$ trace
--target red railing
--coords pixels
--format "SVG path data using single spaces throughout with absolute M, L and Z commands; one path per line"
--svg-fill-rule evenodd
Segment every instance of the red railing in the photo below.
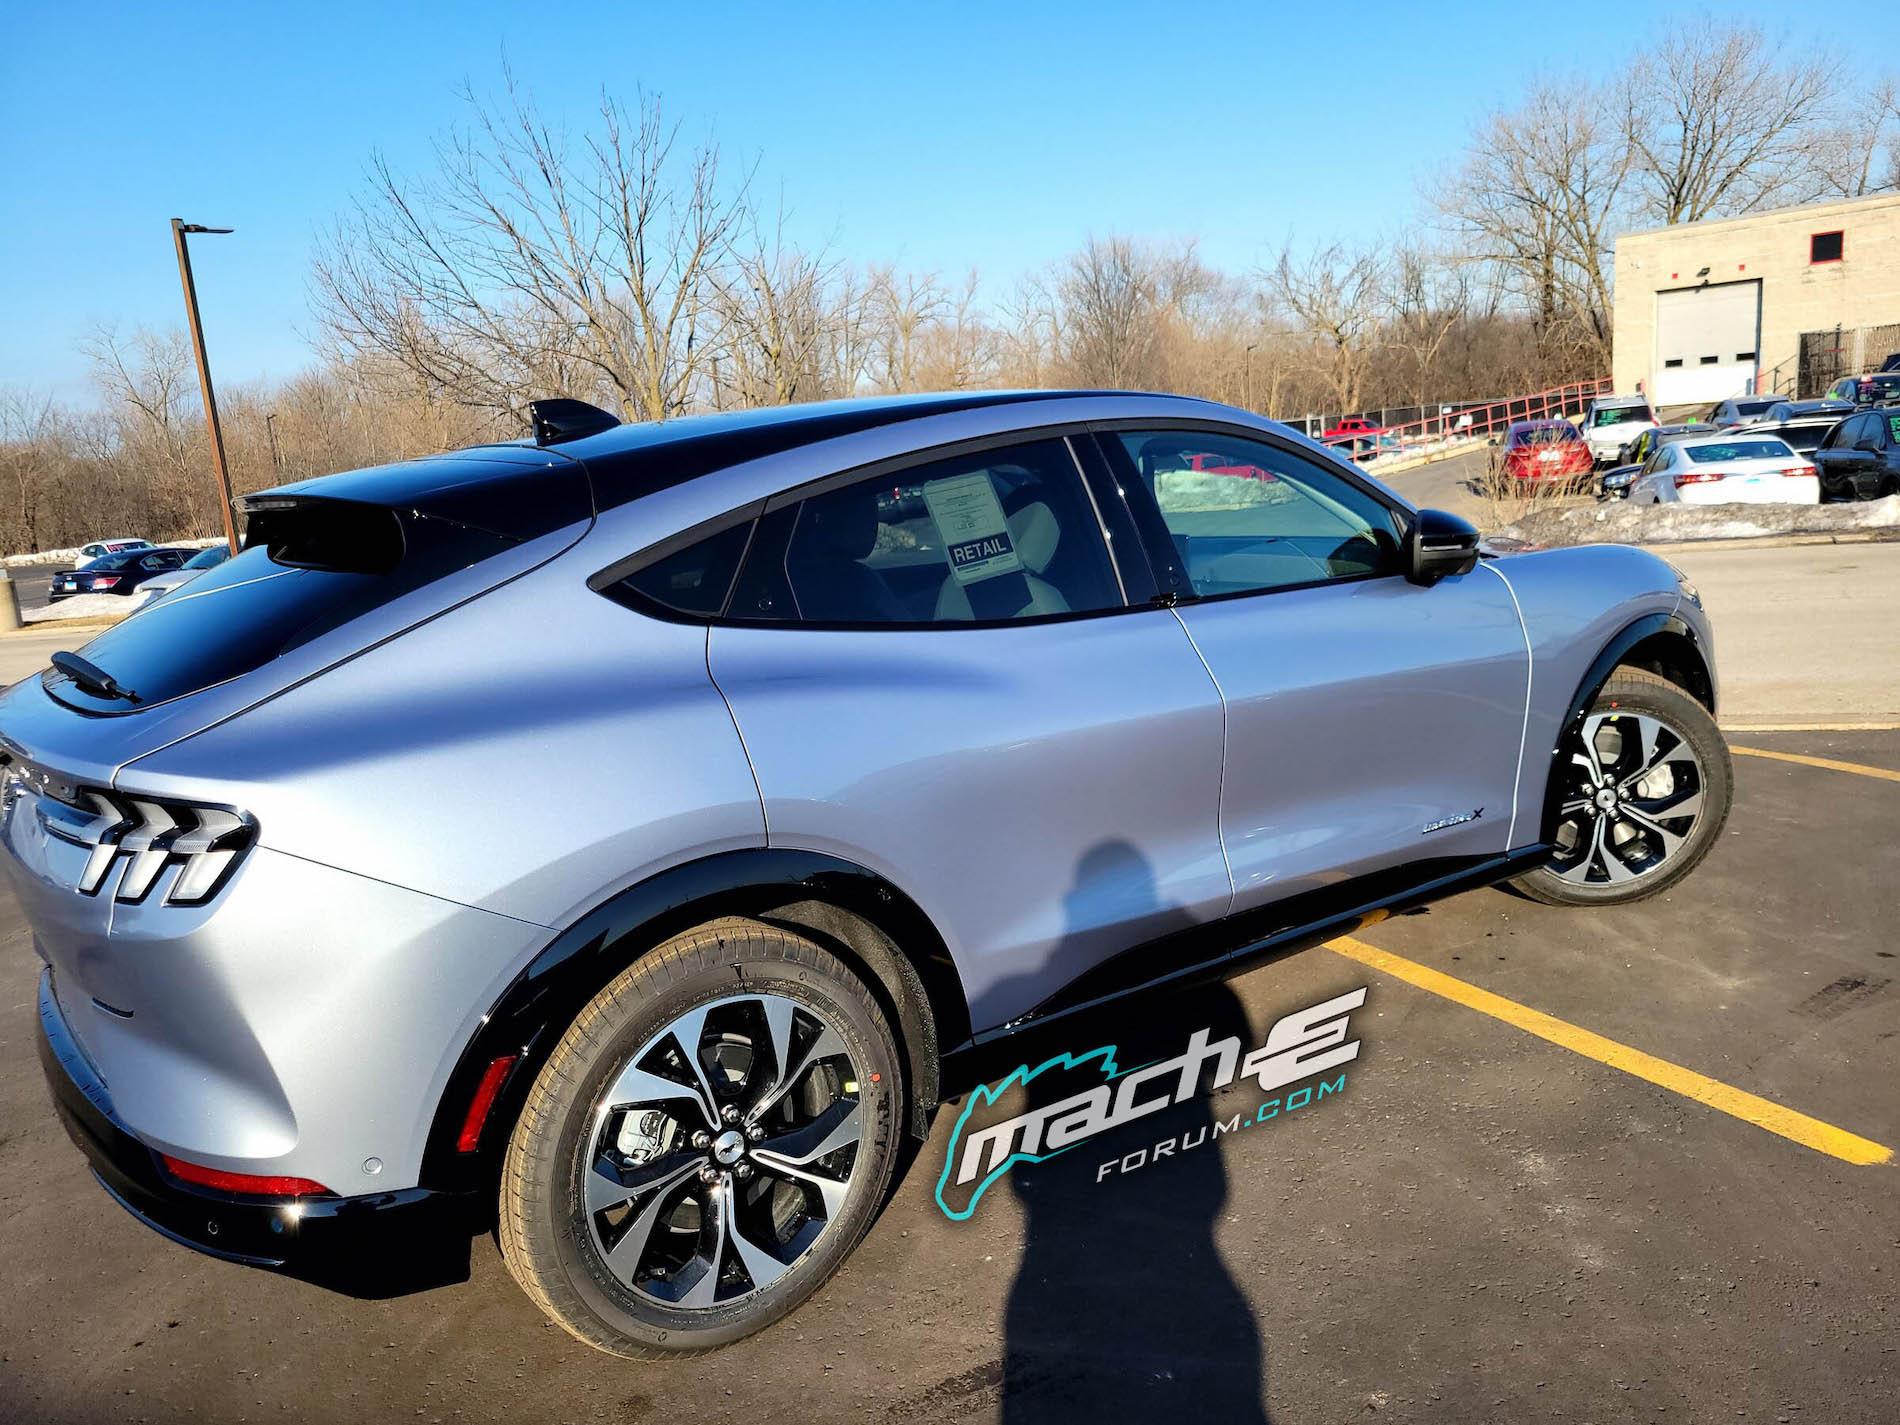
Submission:
M 1472 403 L 1446 403 L 1449 409 L 1410 423 L 1382 427 L 1375 433 L 1337 437 L 1328 443 L 1353 453 L 1362 461 L 1384 455 L 1399 455 L 1454 441 L 1483 438 L 1501 432 L 1514 422 L 1577 415 L 1592 398 L 1611 393 L 1611 378 L 1602 377 L 1506 399 Z M 1367 447 L 1376 442 L 1376 451 Z

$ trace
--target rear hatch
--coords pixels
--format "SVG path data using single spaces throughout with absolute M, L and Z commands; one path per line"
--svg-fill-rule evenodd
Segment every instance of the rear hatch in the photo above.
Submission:
M 584 467 L 550 452 L 526 447 L 495 447 L 313 480 L 241 499 L 246 531 L 242 552 L 76 649 L 83 661 L 107 675 L 117 691 L 54 667 L 0 695 L 0 733 L 39 758 L 91 775 L 210 725 L 546 560 L 581 536 L 593 511 Z
M 31 800 L 37 815 L 7 814 L 4 831 L 13 873 L 37 932 L 94 912 L 87 897 L 57 898 L 85 868 L 85 826 L 106 814 L 93 795 L 123 810 L 115 779 L 123 764 L 216 724 L 543 563 L 582 536 L 594 509 L 584 467 L 552 452 L 522 447 L 498 447 L 336 476 L 270 491 L 241 502 L 247 524 L 243 551 L 152 604 L 0 695 L 0 756 L 7 760 L 6 808 Z

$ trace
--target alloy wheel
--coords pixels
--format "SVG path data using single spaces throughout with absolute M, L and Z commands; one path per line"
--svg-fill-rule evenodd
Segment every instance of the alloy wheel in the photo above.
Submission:
M 581 1144 L 581 1204 L 591 1242 L 612 1278 L 648 1300 L 679 1311 L 725 1308 L 770 1287 L 808 1253 L 842 1210 L 855 1168 L 861 1131 L 858 1072 L 842 1034 L 810 1005 L 774 993 L 721 998 L 681 1015 L 646 1041 L 617 1074 L 592 1109 L 591 1126 Z
M 1552 870 L 1565 882 L 1593 887 L 1620 885 L 1651 875 L 1668 863 L 1693 832 L 1704 807 L 1704 771 L 1685 734 L 1653 713 L 1609 711 L 1588 716 L 1563 774 L 1566 778 L 1565 800 L 1561 803 Z

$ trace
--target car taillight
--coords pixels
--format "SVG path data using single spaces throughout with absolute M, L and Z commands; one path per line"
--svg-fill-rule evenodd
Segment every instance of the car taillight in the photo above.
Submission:
M 1710 471 L 1687 471 L 1674 475 L 1673 480 L 1677 488 L 1690 484 L 1720 482 L 1723 478 L 1722 472 Z
M 34 796 L 37 818 L 49 835 L 90 851 L 73 888 L 86 895 L 100 894 L 116 865 L 124 866 L 112 896 L 121 903 L 141 902 L 169 867 L 177 870 L 163 898 L 167 904 L 192 905 L 211 899 L 256 838 L 255 822 L 233 810 L 80 788 L 71 802 L 34 786 L 15 768 L 9 768 L 5 794 L 9 804 L 23 793 Z
M 100 589 L 111 588 L 120 582 L 120 576 L 94 576 L 87 581 L 92 589 Z
M 1774 472 L 1779 475 L 1786 476 L 1812 476 L 1816 474 L 1816 467 L 1810 464 L 1786 467 Z

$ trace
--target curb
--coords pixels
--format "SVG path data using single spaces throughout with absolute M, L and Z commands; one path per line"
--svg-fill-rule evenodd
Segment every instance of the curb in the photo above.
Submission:
M 1847 545 L 1900 542 L 1900 526 L 1880 529 L 1744 537 L 1728 539 L 1717 537 L 1689 540 L 1665 541 L 1644 541 L 1638 548 L 1681 548 L 1687 546 L 1732 549 L 1768 549 L 1818 545 Z

